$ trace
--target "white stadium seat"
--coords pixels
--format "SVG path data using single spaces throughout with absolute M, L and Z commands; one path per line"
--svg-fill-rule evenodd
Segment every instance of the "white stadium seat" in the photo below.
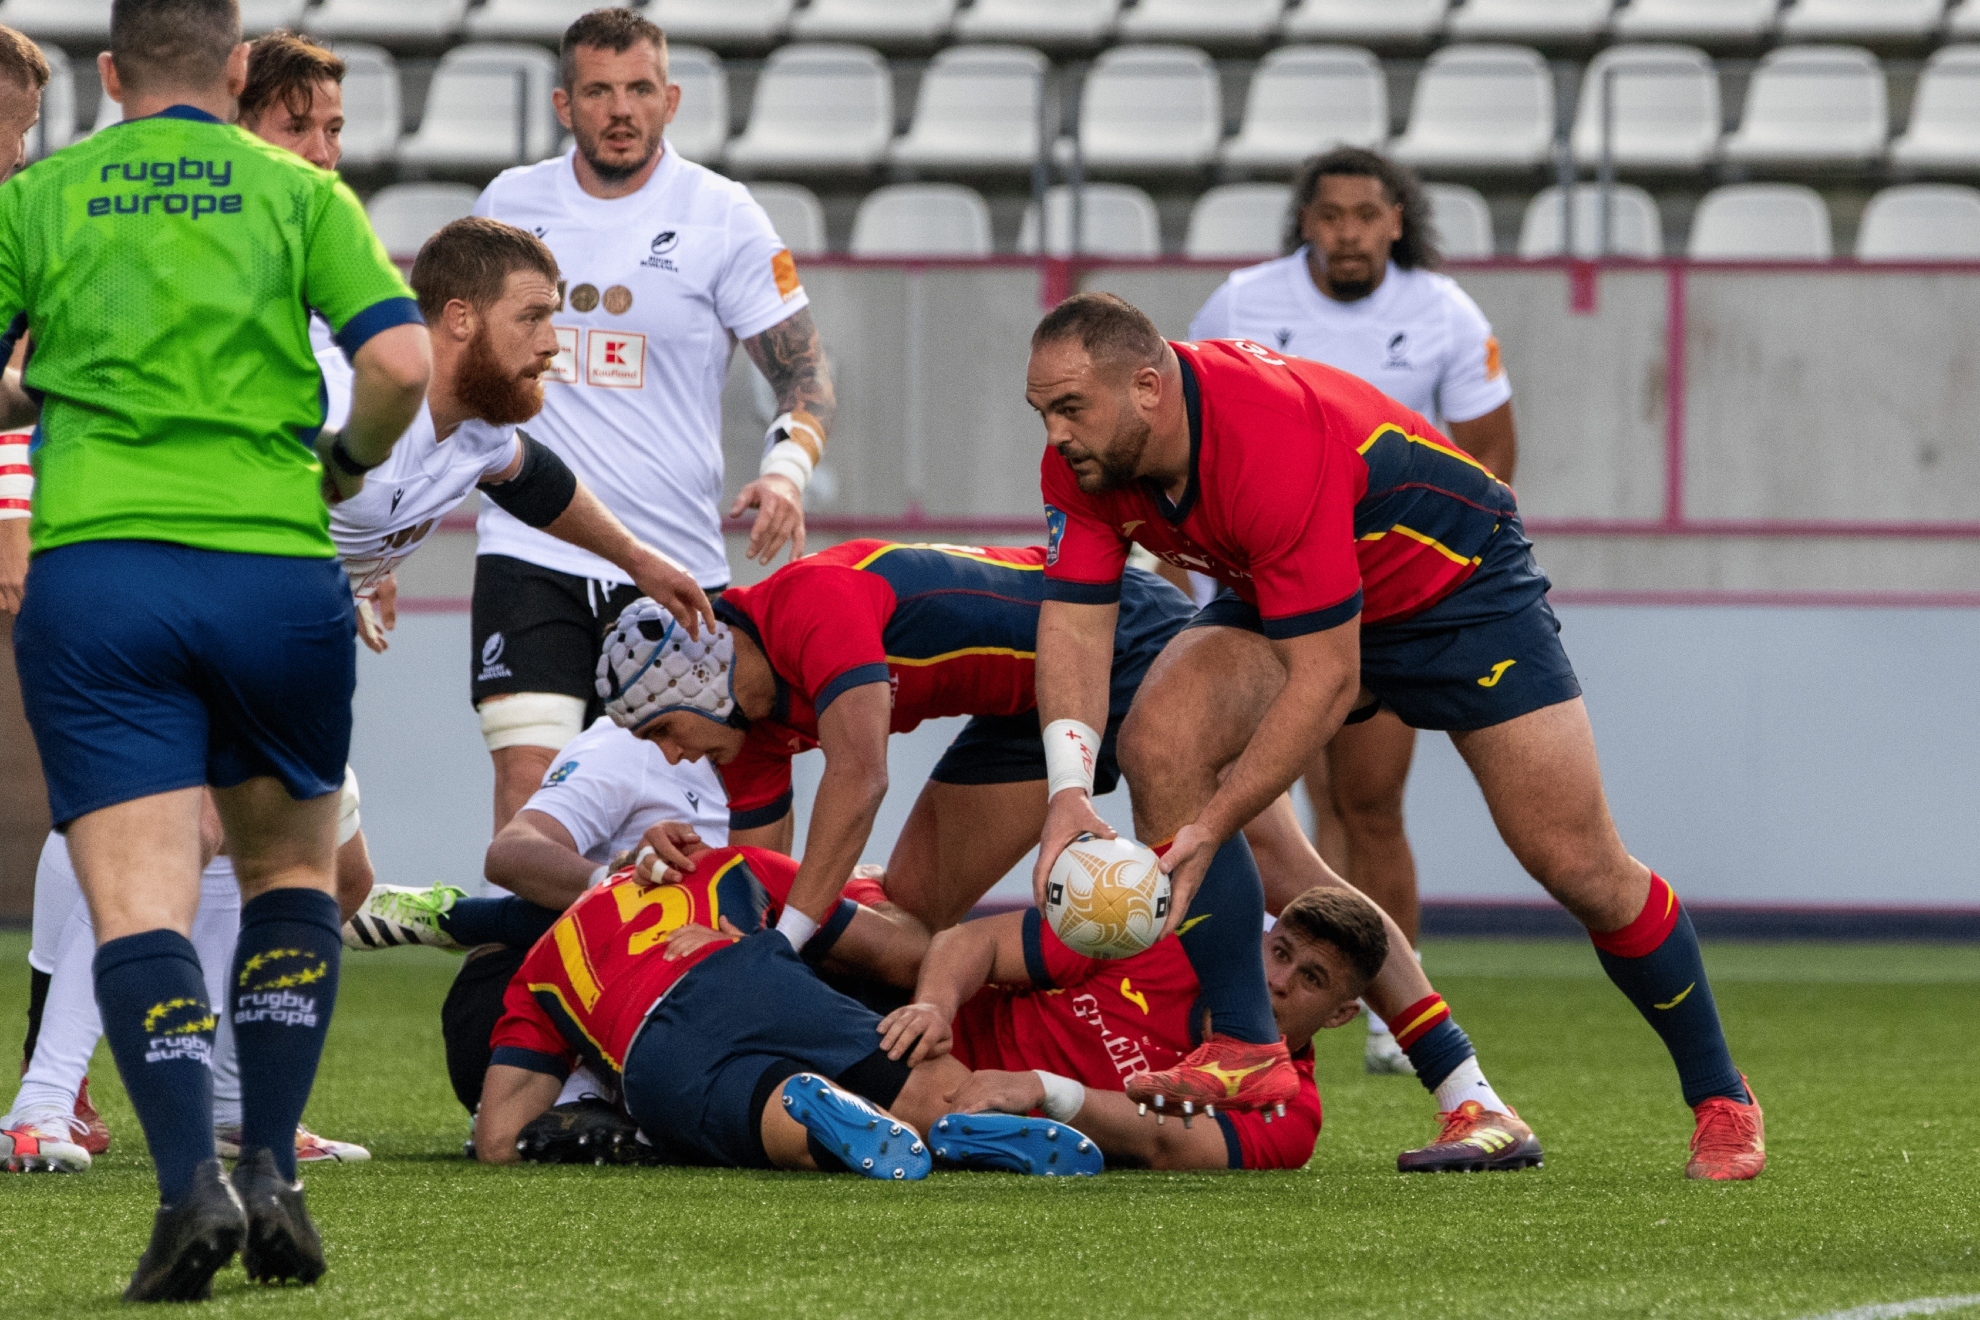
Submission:
M 1374 43 L 1422 43 L 1440 31 L 1450 0 L 1302 0 L 1287 14 L 1282 24 L 1282 35 L 1289 40 L 1320 40 L 1362 41 Z
M 556 42 L 575 19 L 597 6 L 595 0 L 488 0 L 485 4 L 468 12 L 465 27 L 467 34 L 476 39 L 534 40 Z
M 1947 18 L 1946 31 L 1948 36 L 1956 38 L 1974 36 L 1980 36 L 1980 0 L 1963 0 L 1950 10 Z
M 1118 0 L 979 0 L 971 7 L 958 13 L 952 32 L 958 40 L 1018 42 L 1042 47 L 1093 46 L 1101 42 L 1114 24 Z
M 1945 0 L 1799 0 L 1781 16 L 1780 35 L 1789 40 L 1858 40 L 1923 39 L 1939 25 Z
M 957 0 L 816 0 L 795 15 L 789 28 L 793 38 L 803 40 L 850 41 L 885 46 L 909 45 L 923 47 L 935 44 L 947 33 L 957 7 Z
M 1432 224 L 1438 233 L 1440 251 L 1447 258 L 1458 260 L 1481 260 L 1491 258 L 1495 253 L 1492 221 L 1488 204 L 1477 190 L 1463 185 L 1433 183 L 1424 185 L 1430 207 Z
M 745 132 L 731 143 L 727 158 L 732 166 L 758 170 L 864 170 L 878 163 L 886 151 L 893 129 L 892 77 L 878 52 L 856 44 L 798 43 L 777 48 L 766 62 L 756 86 L 750 121 Z
M 1605 27 L 1610 16 L 1611 0 L 1469 0 L 1452 13 L 1448 23 L 1448 33 L 1453 39 L 1555 42 L 1591 42 Z
M 1980 44 L 1942 46 L 1929 60 L 1913 93 L 1908 131 L 1892 145 L 1891 158 L 1899 166 L 1938 170 L 1980 171 Z
M 946 48 L 931 60 L 921 79 L 912 126 L 889 150 L 895 164 L 930 170 L 1029 170 L 1040 151 L 1039 110 L 1048 63 L 1044 55 L 1030 48 L 993 45 L 962 45 Z
M 1095 61 L 1082 90 L 1079 135 L 1085 166 L 1090 171 L 1199 170 L 1213 161 L 1222 135 L 1222 97 L 1216 69 L 1205 52 L 1185 46 L 1127 46 L 1111 47 Z
M 973 189 L 950 183 L 919 183 L 884 186 L 865 197 L 856 214 L 850 242 L 851 254 L 864 257 L 989 257 L 992 252 L 991 220 L 985 200 Z
M 339 44 L 335 51 L 346 63 L 346 73 L 342 86 L 345 126 L 342 134 L 343 162 L 355 168 L 380 164 L 394 160 L 404 126 L 398 70 L 391 56 L 379 47 L 361 44 Z
M 1810 188 L 1794 184 L 1765 183 L 1722 186 L 1705 195 L 1693 217 L 1687 255 L 1698 260 L 1827 260 L 1833 255 L 1833 236 L 1829 212 L 1820 195 Z
M 1613 155 L 1618 166 L 1625 169 L 1684 170 L 1703 168 L 1712 158 L 1723 130 L 1719 78 L 1709 58 L 1696 48 L 1676 45 L 1626 44 L 1609 47 L 1592 60 L 1583 81 L 1572 138 L 1575 157 L 1584 167 L 1599 163 L 1602 151 L 1605 78 L 1609 81 Z
M 661 27 L 670 38 L 716 46 L 769 47 L 781 38 L 788 24 L 796 0 L 653 0 L 643 15 Z
M 1886 188 L 1875 195 L 1865 209 L 1858 232 L 1856 255 L 1859 260 L 1943 260 L 1980 261 L 1980 190 L 1958 185 L 1928 184 Z
M 1280 253 L 1291 195 L 1284 184 L 1240 183 L 1214 187 L 1201 196 L 1192 208 L 1182 255 L 1192 259 L 1263 258 Z
M 403 183 L 387 186 L 374 195 L 366 207 L 374 230 L 390 254 L 401 260 L 413 257 L 428 237 L 448 223 L 470 214 L 480 191 L 470 185 L 445 183 Z
M 300 25 L 308 0 L 239 0 L 243 35 L 250 38 L 283 28 L 294 29 Z
M 1886 82 L 1880 66 L 1870 51 L 1848 46 L 1779 47 L 1764 58 L 1748 89 L 1741 126 L 1724 141 L 1723 152 L 1728 160 L 1744 164 L 1812 163 L 1863 164 L 1879 158 L 1885 150 L 1888 122 Z
M 400 145 L 402 163 L 450 168 L 482 168 L 537 161 L 553 153 L 559 136 L 550 98 L 558 76 L 556 59 L 538 46 L 506 43 L 468 43 L 449 50 L 436 69 L 418 131 Z
M 1278 48 L 1262 59 L 1250 81 L 1241 131 L 1222 148 L 1222 160 L 1232 167 L 1265 170 L 1288 170 L 1306 157 L 1339 144 L 1378 149 L 1387 138 L 1389 121 L 1386 77 L 1372 53 L 1357 47 L 1304 45 Z
M 65 52 L 59 47 L 52 44 L 41 48 L 50 68 L 50 79 L 42 94 L 40 120 L 27 135 L 25 144 L 29 160 L 38 160 L 69 145 L 74 138 L 77 125 L 76 89 L 73 71 Z
M 76 42 L 101 40 L 108 41 L 113 0 L 6 0 L 0 7 L 0 21 L 39 41 Z
M 1161 255 L 1159 217 L 1153 200 L 1142 190 L 1127 184 L 1087 184 L 1082 193 L 1080 215 L 1081 254 L 1148 259 Z M 1073 210 L 1072 189 L 1062 185 L 1048 190 L 1045 199 L 1045 253 L 1055 257 L 1072 256 Z M 1034 255 L 1040 251 L 1038 207 L 1035 203 L 1025 209 L 1017 245 L 1020 253 Z
M 459 30 L 469 0 L 325 0 L 324 4 L 308 13 L 307 28 L 313 36 L 322 39 L 435 42 L 447 39 Z
M 1706 43 L 1748 43 L 1761 39 L 1772 26 L 1781 0 L 1633 0 L 1612 19 L 1612 32 L 1623 40 L 1674 40 Z
M 1537 51 L 1517 45 L 1461 44 L 1444 47 L 1431 56 L 1416 83 L 1408 129 L 1390 148 L 1397 157 L 1420 169 L 1527 170 L 1550 158 L 1554 133 L 1554 85 L 1551 73 Z
M 669 43 L 669 79 L 683 89 L 676 116 L 666 129 L 666 138 L 685 158 L 705 165 L 720 161 L 729 138 L 730 112 L 727 75 L 719 58 L 706 48 Z
M 1640 188 L 1622 183 L 1611 190 L 1609 242 L 1606 255 L 1636 258 L 1657 258 L 1663 256 L 1663 236 L 1660 210 L 1652 197 Z M 1554 258 L 1567 254 L 1561 187 L 1552 185 L 1533 197 L 1525 210 L 1517 251 L 1522 259 Z M 1573 256 L 1590 259 L 1605 254 L 1601 242 L 1601 188 L 1594 184 L 1578 184 L 1573 194 Z
M 749 192 L 767 214 L 776 232 L 795 257 L 819 256 L 827 251 L 826 225 L 822 205 L 810 190 L 798 184 L 758 182 L 748 185 Z
M 1171 41 L 1218 45 L 1245 44 L 1254 46 L 1265 42 L 1277 27 L 1283 7 L 1279 0 L 1140 0 L 1135 7 L 1124 12 L 1115 30 L 1118 38 L 1128 41 Z

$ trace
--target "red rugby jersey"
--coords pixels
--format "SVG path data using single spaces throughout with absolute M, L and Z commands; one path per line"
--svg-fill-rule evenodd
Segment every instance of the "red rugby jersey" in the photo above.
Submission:
M 702 960 L 728 945 L 717 942 L 677 962 L 660 957 L 668 933 L 690 923 L 718 929 L 721 916 L 747 934 L 777 920 L 798 864 L 781 854 L 753 848 L 721 848 L 697 857 L 697 870 L 678 883 L 642 886 L 630 866 L 582 896 L 531 949 L 505 992 L 504 1013 L 492 1033 L 493 1062 L 567 1073 L 581 1060 L 599 1076 L 617 1081 L 632 1038 L 660 996 Z
M 1029 987 L 988 986 L 963 1005 L 953 1024 L 955 1056 L 972 1069 L 1041 1069 L 1064 1075 L 1098 1090 L 1122 1091 L 1133 1074 L 1170 1067 L 1193 1048 L 1187 1019 L 1201 989 L 1178 940 L 1171 936 L 1129 959 L 1097 961 L 1072 952 L 1031 910 L 1025 921 L 1026 960 L 1034 983 Z M 1244 1169 L 1300 1168 L 1310 1160 L 1323 1119 L 1310 1046 L 1293 1055 L 1301 1090 L 1284 1117 L 1267 1124 L 1255 1113 L 1230 1113 L 1240 1145 Z
M 1415 413 L 1354 375 L 1241 340 L 1172 344 L 1182 364 L 1191 435 L 1191 475 L 1178 502 L 1147 481 L 1096 494 L 1080 492 L 1070 465 L 1048 446 L 1040 475 L 1050 535 L 1046 565 L 1048 599 L 1101 604 L 1113 602 L 1131 541 L 1173 564 L 1217 578 L 1260 611 L 1267 636 L 1282 639 L 1331 628 L 1359 615 L 1367 625 L 1404 618 L 1453 593 L 1475 570 L 1490 539 L 1517 511 L 1512 491 Z

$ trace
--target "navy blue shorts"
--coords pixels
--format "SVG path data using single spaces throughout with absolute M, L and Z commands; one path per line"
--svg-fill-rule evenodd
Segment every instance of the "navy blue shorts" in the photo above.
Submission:
M 1190 624 L 1195 608 L 1187 596 L 1155 574 L 1129 567 L 1123 574 L 1111 677 L 1109 718 L 1095 767 L 1094 795 L 1109 793 L 1119 783 L 1115 739 L 1148 668 L 1168 642 Z M 955 738 L 930 775 L 933 781 L 955 784 L 979 784 L 1042 781 L 1048 777 L 1040 723 L 1035 709 L 1014 715 L 974 717 Z
M 26 713 L 35 737 L 58 829 L 89 812 L 146 796 L 206 784 L 223 788 L 271 775 L 298 801 L 339 791 L 349 750 L 355 677 L 355 617 L 348 583 L 337 561 L 219 552 L 160 542 L 106 540 L 62 546 L 35 556 L 15 634 L 15 652 Z
M 838 1081 L 882 1107 L 892 1103 L 907 1075 L 906 1065 L 870 1060 L 879 1048 L 879 1015 L 822 983 L 779 932 L 769 928 L 712 954 L 686 974 L 654 1009 L 629 1050 L 622 1076 L 626 1106 L 638 1125 L 672 1163 L 768 1168 L 757 1126 L 767 1091 L 795 1072 L 810 1071 Z
M 1365 719 L 1383 706 L 1393 711 L 1408 727 L 1455 732 L 1489 727 L 1579 696 L 1582 691 L 1559 637 L 1560 624 L 1545 597 L 1550 584 L 1533 559 L 1529 543 L 1515 518 L 1496 535 L 1477 572 L 1450 596 L 1408 619 L 1361 628 L 1361 683 L 1378 697 L 1378 705 L 1361 707 L 1351 719 Z M 1259 612 L 1226 588 L 1197 614 L 1189 626 L 1226 626 L 1263 634 Z

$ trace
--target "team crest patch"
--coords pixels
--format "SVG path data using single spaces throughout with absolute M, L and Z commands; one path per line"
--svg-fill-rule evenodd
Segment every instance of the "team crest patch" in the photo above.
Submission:
M 547 776 L 544 782 L 546 787 L 561 784 L 571 776 L 578 767 L 579 762 L 575 760 L 570 760 L 559 766 Z
M 1061 541 L 1067 525 L 1067 514 L 1048 503 L 1044 507 L 1048 536 L 1045 564 L 1049 567 L 1057 564 Z

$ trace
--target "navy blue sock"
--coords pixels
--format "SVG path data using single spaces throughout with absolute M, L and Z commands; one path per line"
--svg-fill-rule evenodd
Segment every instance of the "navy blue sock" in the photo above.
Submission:
M 1248 845 L 1241 834 L 1228 841 L 1217 851 L 1177 933 L 1201 988 L 1196 1008 L 1209 1010 L 1211 1031 L 1251 1043 L 1271 1043 L 1280 1039 L 1264 977 L 1261 935 L 1264 911 L 1263 885 Z
M 190 1189 L 195 1166 L 214 1157 L 211 1059 L 216 1022 L 194 945 L 175 931 L 160 929 L 111 940 L 98 948 L 94 960 L 95 992 L 104 1031 L 154 1160 L 162 1203 L 172 1205 Z
M 1678 1070 L 1685 1102 L 1692 1107 L 1715 1095 L 1748 1104 L 1751 1098 L 1729 1053 L 1693 925 L 1668 884 L 1654 874 L 1645 910 L 1629 926 L 1615 932 L 1591 933 L 1603 969 L 1662 1039 Z
M 461 898 L 437 920 L 441 929 L 462 945 L 473 947 L 485 944 L 501 944 L 511 948 L 527 950 L 552 926 L 562 913 L 513 896 L 495 898 Z
M 341 951 L 339 908 L 333 896 L 311 889 L 285 888 L 267 891 L 244 904 L 230 986 L 243 1109 L 242 1159 L 258 1148 L 269 1148 L 281 1177 L 295 1178 L 294 1135 L 312 1087 L 335 1000 Z
M 1409 1059 L 1418 1079 L 1432 1094 L 1457 1067 L 1475 1056 L 1475 1050 L 1466 1033 L 1458 1026 L 1441 996 L 1434 993 L 1415 1003 L 1389 1023 L 1399 1045 Z

